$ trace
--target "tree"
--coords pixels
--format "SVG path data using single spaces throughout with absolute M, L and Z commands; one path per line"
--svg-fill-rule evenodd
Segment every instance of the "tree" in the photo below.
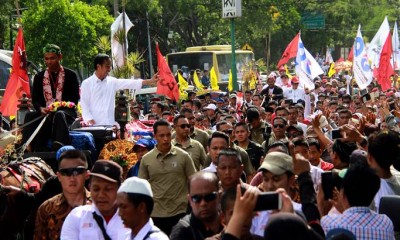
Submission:
M 26 45 L 30 60 L 41 63 L 43 58 L 42 49 L 46 43 L 53 43 L 61 46 L 63 57 L 63 65 L 78 70 L 78 74 L 83 78 L 82 68 L 90 66 L 90 72 L 93 58 L 97 53 L 96 40 L 99 36 L 106 35 L 110 35 L 110 29 L 113 19 L 109 14 L 105 7 L 96 5 L 92 6 L 78 1 L 70 2 L 70 0 L 60 0 L 56 1 L 50 0 L 43 0 L 41 1 L 35 0 L 28 5 L 29 9 L 23 13 L 23 22 Z

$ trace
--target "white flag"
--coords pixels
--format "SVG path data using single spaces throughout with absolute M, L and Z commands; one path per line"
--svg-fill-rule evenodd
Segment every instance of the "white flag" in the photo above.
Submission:
M 353 48 L 354 50 L 353 65 L 353 69 L 354 77 L 360 89 L 364 89 L 371 83 L 373 78 L 373 74 L 370 66 L 368 62 L 368 59 L 363 39 L 361 33 L 361 26 L 359 25 L 358 31 L 355 40 Z
M 333 58 L 331 54 L 331 49 L 328 47 L 327 46 L 326 55 L 325 63 L 331 64 L 333 61 L 334 63 Z
M 372 40 L 369 44 L 367 51 L 368 58 L 371 64 L 371 69 L 379 68 L 380 54 L 381 56 L 382 49 L 390 32 L 390 28 L 388 20 L 386 16 L 380 27 L 378 31 Z
M 295 70 L 296 74 L 299 78 L 299 79 L 301 86 L 304 86 L 310 90 L 315 88 L 313 80 L 316 77 L 324 73 L 320 66 L 314 58 L 303 45 L 301 38 L 299 38 L 297 55 L 296 56 Z
M 393 57 L 393 69 L 396 70 L 400 70 L 400 45 L 398 31 L 397 22 L 395 22 L 394 27 L 392 38 Z
M 125 16 L 125 35 L 127 34 L 130 28 L 134 26 L 126 14 L 122 13 L 116 18 L 116 19 L 112 25 L 111 26 L 111 49 L 114 68 L 116 66 L 120 67 L 125 64 L 124 63 L 124 56 L 127 56 L 128 48 L 128 43 L 127 38 L 125 38 L 126 50 L 125 55 L 122 43 L 118 41 L 118 37 L 115 35 L 117 34 L 119 30 L 123 30 L 123 16 Z

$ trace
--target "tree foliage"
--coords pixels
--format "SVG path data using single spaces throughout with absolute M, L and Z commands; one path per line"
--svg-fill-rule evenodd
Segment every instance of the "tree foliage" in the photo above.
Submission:
M 97 53 L 96 40 L 99 36 L 110 34 L 110 26 L 113 20 L 109 14 L 105 7 L 97 5 L 89 6 L 88 4 L 78 1 L 72 3 L 68 0 L 41 0 L 40 3 L 36 0 L 29 4 L 29 9 L 23 13 L 23 19 L 27 51 L 30 59 L 36 62 L 42 62 L 43 55 L 42 49 L 46 43 L 53 43 L 59 45 L 62 49 L 64 65 L 75 69 L 79 69 L 84 66 L 88 66 L 92 62 L 93 58 Z

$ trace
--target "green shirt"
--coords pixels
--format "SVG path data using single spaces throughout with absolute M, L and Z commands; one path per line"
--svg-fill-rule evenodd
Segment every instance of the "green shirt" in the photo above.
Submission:
M 187 208 L 187 196 L 188 192 L 187 187 L 189 176 L 195 173 L 195 167 L 191 158 L 188 153 L 181 149 L 172 145 L 170 151 L 164 155 L 157 149 L 157 146 L 152 150 L 143 156 L 140 166 L 138 177 L 148 180 L 151 186 L 153 192 L 154 208 L 151 217 L 171 217 L 186 212 Z
M 197 172 L 198 171 L 205 167 L 204 166 L 206 158 L 206 153 L 201 143 L 196 140 L 189 138 L 183 145 L 177 142 L 175 137 L 173 140 L 172 138 L 172 145 L 173 145 L 182 149 L 188 153 L 193 161 L 194 164 Z

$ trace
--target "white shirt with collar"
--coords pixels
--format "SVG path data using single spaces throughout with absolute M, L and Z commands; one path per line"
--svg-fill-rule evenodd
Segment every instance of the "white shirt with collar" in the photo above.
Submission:
M 210 172 L 215 173 L 217 172 L 217 167 L 212 161 L 208 167 L 203 169 L 202 171 Z
M 64 222 L 62 227 L 60 239 L 63 240 L 103 240 L 104 238 L 101 230 L 97 223 L 93 217 L 93 212 L 95 212 L 101 216 L 100 212 L 94 204 L 92 205 L 86 205 L 77 207 L 72 210 L 67 217 Z M 131 234 L 131 229 L 125 227 L 120 216 L 119 217 L 118 210 L 116 212 L 107 224 L 102 216 L 104 226 L 107 233 L 112 240 L 123 240 L 128 239 Z
M 302 88 L 293 89 L 291 86 L 290 88 L 286 88 L 284 92 L 284 97 L 287 99 L 292 99 L 293 101 L 293 103 L 297 103 L 297 102 L 299 99 L 304 100 L 306 95 L 304 89 Z
M 148 222 L 142 227 L 136 236 L 133 235 L 133 232 L 130 237 L 125 240 L 169 240 L 169 239 L 159 228 L 155 226 L 152 219 L 150 218 Z M 151 232 L 150 234 L 148 233 Z
M 81 87 L 80 102 L 82 110 L 82 116 L 84 121 L 94 120 L 96 125 L 115 125 L 114 111 L 115 113 L 115 98 L 117 90 L 130 89 L 134 90 L 138 90 L 142 88 L 142 80 L 126 79 L 119 79 L 109 76 L 102 80 L 101 80 L 94 74 L 88 78 L 83 81 Z

